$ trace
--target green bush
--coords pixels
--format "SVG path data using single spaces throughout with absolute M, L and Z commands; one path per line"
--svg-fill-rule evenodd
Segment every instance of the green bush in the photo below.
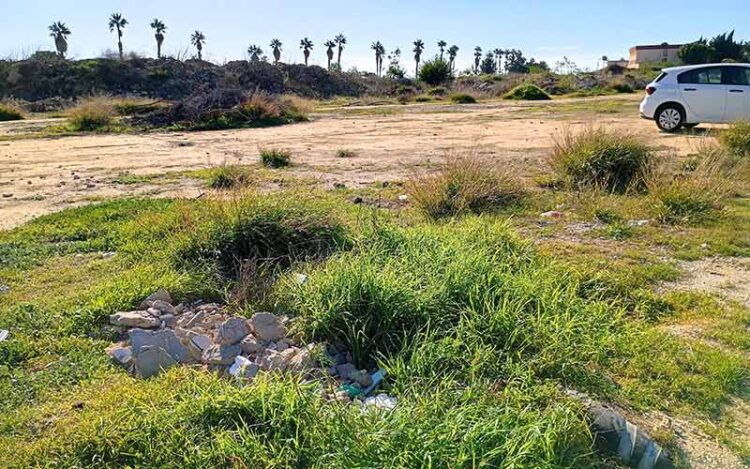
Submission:
M 727 129 L 723 131 L 719 134 L 719 143 L 738 157 L 745 157 L 750 156 L 750 121 L 741 121 L 733 124 Z
M 222 166 L 212 169 L 208 176 L 208 183 L 211 188 L 216 189 L 228 189 L 245 186 L 252 180 L 251 175 L 247 168 L 239 166 L 232 166 L 222 165 Z
M 638 137 L 632 134 L 590 127 L 575 135 L 568 129 L 555 139 L 550 159 L 551 166 L 560 178 L 575 188 L 597 188 L 612 192 L 624 192 L 629 189 L 641 189 L 645 182 L 645 177 L 654 162 L 654 154 L 651 148 Z
M 475 97 L 469 94 L 463 93 L 455 93 L 450 96 L 451 101 L 456 104 L 474 104 L 478 102 Z
M 0 103 L 0 122 L 5 121 L 13 121 L 20 120 L 24 119 L 23 115 L 20 110 L 11 105 Z
M 440 86 L 429 89 L 426 93 L 431 96 L 442 97 L 447 95 L 448 93 L 448 89 L 444 87 Z
M 430 174 L 412 177 L 407 181 L 406 188 L 408 193 L 422 211 L 432 218 L 457 215 L 463 213 L 480 213 L 499 209 L 518 201 L 524 194 L 523 188 L 513 175 L 474 157 L 449 157 L 439 170 Z
M 263 149 L 260 153 L 261 162 L 265 166 L 271 168 L 279 168 L 289 166 L 291 159 L 291 153 L 289 150 L 281 149 Z
M 449 82 L 452 77 L 452 72 L 450 63 L 437 57 L 433 59 L 424 62 L 419 71 L 419 80 L 432 86 L 437 86 Z
M 515 100 L 551 100 L 550 96 L 542 89 L 530 83 L 525 83 L 514 88 L 503 96 L 504 99 Z

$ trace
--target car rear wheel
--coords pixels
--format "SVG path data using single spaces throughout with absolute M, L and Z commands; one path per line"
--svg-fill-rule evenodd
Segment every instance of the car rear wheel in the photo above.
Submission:
M 677 131 L 680 127 L 684 125 L 684 118 L 682 110 L 677 105 L 667 105 L 659 109 L 656 116 L 656 122 L 658 126 L 662 131 L 671 133 Z

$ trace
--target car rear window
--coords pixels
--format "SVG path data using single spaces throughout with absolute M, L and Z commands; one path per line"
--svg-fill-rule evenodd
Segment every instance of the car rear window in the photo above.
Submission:
M 731 67 L 724 67 L 724 83 L 728 85 L 733 85 L 748 86 L 748 76 L 747 71 L 750 71 L 749 69 L 742 67 L 733 66 Z
M 711 67 L 709 68 L 704 68 L 692 70 L 683 73 L 678 76 L 678 83 L 685 84 L 714 84 L 718 85 L 722 84 L 722 67 Z

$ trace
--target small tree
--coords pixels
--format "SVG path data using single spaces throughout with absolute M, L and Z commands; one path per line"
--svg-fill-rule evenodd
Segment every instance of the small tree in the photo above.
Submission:
M 527 65 L 527 59 L 523 55 L 522 51 L 515 49 L 509 49 L 511 50 L 506 50 L 504 55 L 505 59 L 505 66 L 506 72 L 511 73 L 529 73 L 529 68 Z
M 450 63 L 437 56 L 434 59 L 426 61 L 422 66 L 419 75 L 420 80 L 432 86 L 437 86 L 449 82 L 452 77 L 452 69 Z
M 309 58 L 312 48 L 313 50 L 314 45 L 312 41 L 306 37 L 300 41 L 300 48 L 303 50 L 305 65 L 308 66 Z
M 270 44 L 270 47 L 273 49 L 274 63 L 277 64 L 279 63 L 281 56 L 282 46 L 282 42 L 278 39 L 273 39 Z
M 59 57 L 64 58 L 67 52 L 68 48 L 67 38 L 71 33 L 68 27 L 63 23 L 58 21 L 49 26 L 50 36 L 54 38 L 56 50 Z
M 124 57 L 122 40 L 123 34 L 123 30 L 129 22 L 119 13 L 113 13 L 109 19 L 109 26 L 110 32 L 117 31 L 118 41 L 118 48 L 120 60 L 123 60 Z
M 497 48 L 493 50 L 493 53 L 495 57 L 497 62 L 496 67 L 497 73 L 501 73 L 502 67 L 501 69 L 502 59 L 504 52 L 501 48 Z
M 382 72 L 383 56 L 385 53 L 385 49 L 380 41 L 376 41 L 371 45 L 371 49 L 375 52 L 376 66 L 376 75 L 381 77 Z
M 402 79 L 406 77 L 406 72 L 404 68 L 400 65 L 401 52 L 400 48 L 397 48 L 388 55 L 389 62 L 389 66 L 386 74 L 388 78 L 397 79 Z
M 149 26 L 154 29 L 155 35 L 154 35 L 157 45 L 157 59 L 161 59 L 162 55 L 161 52 L 166 30 L 167 28 L 163 22 L 158 19 L 154 19 Z
M 678 52 L 678 56 L 682 62 L 688 65 L 692 65 L 710 63 L 714 54 L 712 49 L 704 38 L 698 39 L 698 41 L 682 46 Z
M 735 61 L 741 61 L 743 58 L 743 44 L 739 43 L 734 40 L 734 31 L 722 34 L 715 37 L 708 43 L 713 52 L 713 56 L 712 60 L 716 62 L 721 62 L 729 59 Z
M 344 47 L 347 43 L 347 38 L 342 34 L 338 34 L 334 40 L 337 46 L 337 62 L 339 71 L 341 71 L 341 58 Z
M 489 51 L 480 65 L 480 70 L 482 74 L 493 75 L 497 72 L 496 60 L 493 52 Z
M 420 38 L 414 42 L 414 49 L 413 49 L 416 66 L 415 77 L 419 77 L 419 69 L 421 58 L 423 52 L 425 47 L 424 43 Z
M 247 51 L 250 56 L 250 61 L 254 63 L 256 63 L 260 61 L 263 54 L 263 53 L 262 49 L 258 46 L 253 44 L 249 46 Z
M 455 75 L 455 62 L 457 55 L 459 51 L 459 47 L 455 45 L 452 45 L 448 50 L 449 61 L 451 68 L 451 73 Z
M 191 36 L 191 44 L 196 47 L 197 51 L 197 57 L 199 61 L 202 60 L 202 55 L 203 45 L 205 44 L 206 38 L 204 34 L 200 31 L 196 30 Z
M 482 49 L 480 46 L 476 46 L 474 50 L 474 72 L 479 74 L 479 70 L 482 57 Z
M 332 64 L 332 63 L 334 55 L 334 49 L 336 45 L 334 41 L 329 40 L 324 43 L 324 44 L 327 49 L 328 67 L 327 67 L 330 72 Z
M 439 56 L 442 61 L 444 59 L 444 55 L 445 49 L 447 46 L 447 42 L 443 40 L 439 40 L 437 44 L 438 46 L 440 55 Z

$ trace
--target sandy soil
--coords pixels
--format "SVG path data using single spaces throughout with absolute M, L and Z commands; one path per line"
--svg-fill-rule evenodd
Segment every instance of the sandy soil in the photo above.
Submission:
M 187 133 L 149 133 L 141 135 L 98 135 L 0 141 L 0 229 L 6 229 L 23 223 L 36 216 L 107 197 L 144 194 L 194 196 L 199 190 L 197 183 L 189 180 L 173 181 L 169 184 L 143 184 L 119 185 L 112 183 L 120 173 L 127 172 L 138 175 L 151 175 L 223 164 L 254 163 L 261 147 L 280 147 L 293 150 L 295 166 L 290 171 L 295 174 L 319 178 L 323 185 L 339 182 L 352 186 L 378 181 L 401 179 L 413 172 L 429 168 L 451 151 L 471 151 L 517 168 L 519 174 L 527 176 L 542 165 L 553 135 L 568 125 L 573 129 L 593 123 L 630 130 L 644 135 L 656 145 L 668 151 L 684 154 L 694 147 L 696 137 L 660 134 L 653 123 L 637 118 L 638 95 L 619 99 L 622 108 L 602 112 L 596 111 L 597 100 L 559 100 L 545 105 L 502 102 L 468 106 L 417 105 L 376 108 L 346 108 L 315 116 L 312 122 L 273 128 Z M 27 121 L 22 123 L 0 123 L 0 135 L 10 135 L 42 124 Z M 343 148 L 356 150 L 357 158 L 341 159 L 335 157 L 335 151 Z

